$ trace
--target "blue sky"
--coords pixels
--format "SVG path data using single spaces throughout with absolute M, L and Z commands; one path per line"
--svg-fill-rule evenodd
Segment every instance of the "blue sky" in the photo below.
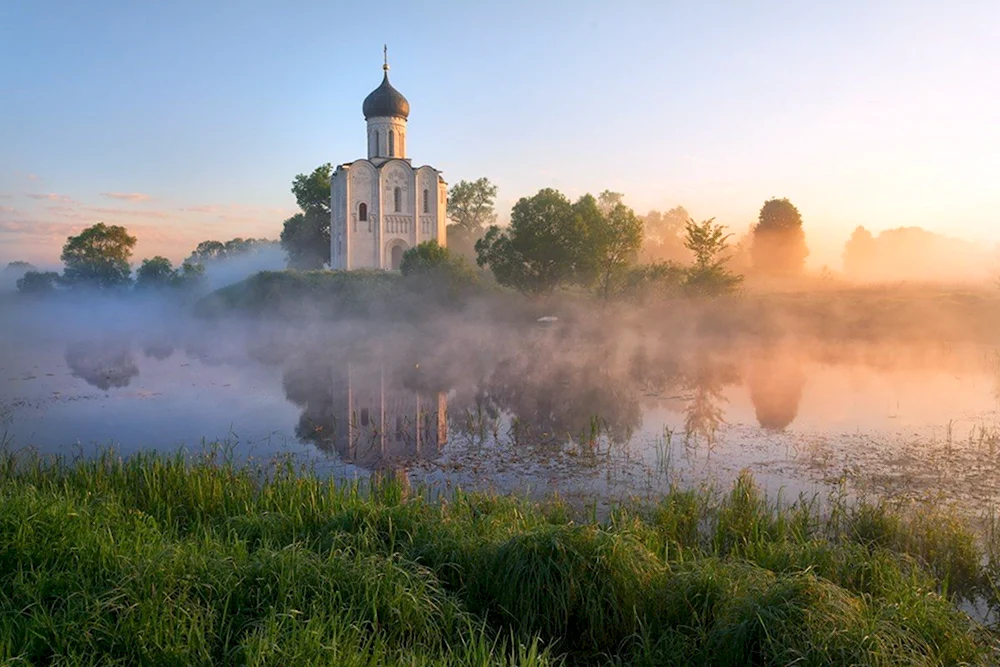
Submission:
M 411 102 L 407 150 L 415 163 L 437 166 L 449 182 L 487 176 L 501 188 L 498 205 L 503 220 L 514 200 L 552 186 L 574 196 L 607 188 L 621 191 L 638 211 L 684 205 L 697 219 L 713 217 L 741 233 L 753 222 L 764 199 L 787 195 L 802 211 L 815 263 L 838 265 L 840 247 L 857 224 L 877 230 L 909 224 L 992 243 L 1000 237 L 1000 1 L 974 2 L 531 2 L 162 2 L 0 2 L 0 260 L 56 261 L 64 237 L 98 220 L 125 224 L 141 238 L 136 259 L 160 253 L 179 260 L 201 239 L 278 235 L 282 221 L 296 209 L 289 188 L 291 178 L 324 162 L 348 162 L 366 151 L 361 101 L 380 81 L 382 44 L 388 42 L 392 82 Z

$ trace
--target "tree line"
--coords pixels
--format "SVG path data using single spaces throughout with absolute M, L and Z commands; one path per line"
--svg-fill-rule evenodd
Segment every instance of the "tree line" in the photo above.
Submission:
M 162 256 L 143 259 L 132 276 L 131 257 L 138 238 L 128 233 L 127 227 L 99 222 L 83 230 L 80 234 L 68 237 L 60 256 L 64 266 L 62 274 L 52 271 L 39 271 L 27 262 L 11 262 L 6 270 L 21 272 L 21 276 L 16 282 L 17 291 L 29 294 L 50 294 L 61 288 L 109 291 L 120 290 L 133 286 L 138 290 L 181 289 L 195 289 L 203 284 L 207 265 L 229 258 L 254 253 L 265 247 L 273 246 L 275 242 L 265 239 L 235 238 L 225 242 L 213 241 L 202 241 L 179 266 L 175 268 L 170 260 Z
M 407 275 L 447 277 L 462 284 L 476 279 L 475 265 L 501 285 L 534 296 L 566 287 L 589 288 L 605 299 L 655 292 L 671 292 L 711 296 L 735 290 L 744 279 L 733 260 L 734 251 L 748 255 L 751 270 L 788 276 L 802 272 L 807 251 L 800 212 L 788 199 L 770 199 L 763 205 L 749 238 L 732 247 L 730 233 L 712 219 L 695 222 L 682 207 L 640 216 L 623 203 L 623 194 L 607 190 L 572 201 L 554 188 L 520 199 L 512 208 L 509 226 L 498 226 L 495 202 L 498 188 L 486 178 L 460 182 L 450 188 L 447 207 L 447 247 L 436 250 L 424 244 L 408 251 Z M 235 238 L 225 242 L 205 240 L 177 268 L 162 255 L 143 260 L 133 275 L 130 261 L 136 240 L 125 227 L 98 223 L 67 239 L 61 254 L 63 273 L 38 271 L 24 263 L 11 263 L 7 271 L 23 271 L 16 287 L 25 293 L 46 293 L 61 287 L 86 287 L 105 290 L 134 286 L 138 289 L 191 288 L 203 283 L 206 264 L 251 253 L 276 243 L 265 239 Z M 285 221 L 279 239 L 290 269 L 320 269 L 330 264 L 330 163 L 294 177 L 291 189 L 301 210 Z
M 592 288 L 605 299 L 658 286 L 706 296 L 734 290 L 743 279 L 733 268 L 733 251 L 745 253 L 747 267 L 766 274 L 791 275 L 803 272 L 807 251 L 800 212 L 788 199 L 770 199 L 763 205 L 749 238 L 732 247 L 730 234 L 712 219 L 696 223 L 683 207 L 640 216 L 623 203 L 623 194 L 606 190 L 595 197 L 588 194 L 573 202 L 554 189 L 544 189 L 515 203 L 508 227 L 498 227 L 495 206 L 497 187 L 486 178 L 456 183 L 448 192 L 446 249 L 434 250 L 425 246 L 408 250 L 411 260 L 426 274 L 431 266 L 440 266 L 443 273 L 467 280 L 472 263 L 492 274 L 497 283 L 536 296 L 565 286 Z M 301 211 L 285 221 L 280 239 L 291 269 L 321 269 L 330 262 L 330 164 L 322 165 L 309 174 L 296 175 L 291 188 Z M 471 266 L 460 268 L 463 259 Z

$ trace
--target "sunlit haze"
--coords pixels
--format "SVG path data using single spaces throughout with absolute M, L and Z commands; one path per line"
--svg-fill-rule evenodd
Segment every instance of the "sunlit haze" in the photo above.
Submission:
M 714 217 L 740 234 L 752 224 L 764 199 L 786 196 L 800 208 L 811 252 L 809 264 L 839 267 L 843 244 L 858 224 L 875 231 L 910 225 L 991 245 L 1000 241 L 1000 2 L 688 3 L 507 2 L 503 3 L 405 2 L 357 3 L 245 3 L 15 2 L 0 4 L 0 263 L 21 259 L 55 265 L 64 239 L 96 221 L 125 225 L 140 239 L 133 260 L 161 253 L 177 261 L 202 240 L 245 236 L 278 238 L 283 220 L 296 211 L 290 179 L 325 162 L 348 162 L 366 153 L 361 101 L 381 80 L 382 44 L 388 44 L 392 83 L 411 101 L 408 151 L 415 165 L 434 164 L 449 183 L 486 176 L 500 187 L 497 208 L 503 222 L 515 200 L 552 186 L 572 197 L 606 189 L 621 191 L 637 213 L 683 205 L 697 219 Z

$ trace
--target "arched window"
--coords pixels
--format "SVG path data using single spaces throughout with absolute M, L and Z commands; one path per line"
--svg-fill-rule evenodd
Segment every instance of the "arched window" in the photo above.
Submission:
M 379 152 L 379 132 L 376 130 L 374 133 L 373 148 L 372 146 L 371 154 L 373 157 L 378 156 Z
M 428 189 L 423 189 L 423 213 L 429 213 L 429 193 Z
M 395 156 L 395 148 L 394 133 L 391 129 L 388 135 L 389 149 L 389 153 L 388 153 L 390 157 Z
M 394 211 L 398 213 L 402 210 L 401 207 L 402 202 L 401 199 L 401 187 L 394 187 Z
M 358 209 L 358 217 L 359 221 L 368 221 L 368 209 L 366 203 L 360 203 Z

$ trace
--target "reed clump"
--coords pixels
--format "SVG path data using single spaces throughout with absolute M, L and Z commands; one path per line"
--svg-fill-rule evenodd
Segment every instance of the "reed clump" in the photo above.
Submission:
M 0 662 L 18 664 L 106 664 L 549 665 L 553 664 L 888 665 L 989 664 L 996 661 L 996 633 L 957 609 L 962 598 L 989 599 L 991 565 L 966 526 L 875 505 L 845 505 L 823 512 L 807 501 L 785 506 L 768 502 L 745 475 L 724 496 L 691 489 L 668 493 L 656 504 L 617 509 L 606 520 L 583 519 L 564 505 L 458 492 L 438 499 L 389 479 L 342 486 L 287 465 L 251 466 L 216 460 L 149 454 L 123 459 L 110 453 L 74 462 L 3 451 L 0 455 Z

